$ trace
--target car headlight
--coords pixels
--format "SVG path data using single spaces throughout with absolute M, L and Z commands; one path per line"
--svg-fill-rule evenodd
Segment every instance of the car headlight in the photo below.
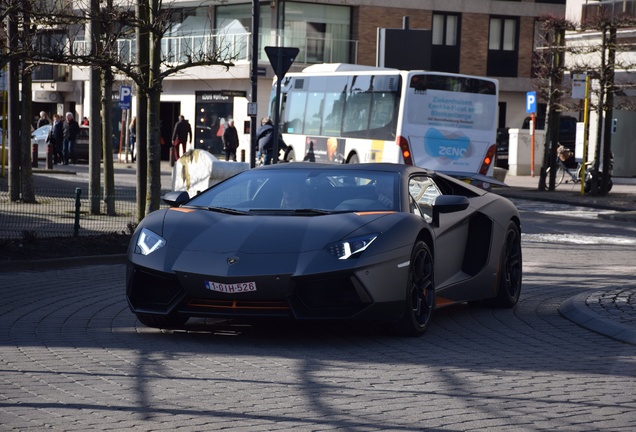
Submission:
M 166 241 L 162 237 L 150 230 L 143 228 L 137 240 L 135 252 L 144 255 L 148 255 L 166 245 Z
M 370 235 L 361 236 L 347 239 L 331 244 L 327 248 L 328 252 L 339 259 L 348 259 L 351 257 L 355 257 L 368 248 L 373 241 L 378 237 L 378 234 L 368 234 Z

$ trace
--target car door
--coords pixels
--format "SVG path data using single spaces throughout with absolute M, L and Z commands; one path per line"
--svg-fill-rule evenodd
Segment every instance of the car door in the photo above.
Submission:
M 417 175 L 410 178 L 409 183 L 409 192 L 412 198 L 416 203 L 425 221 L 431 225 L 435 234 L 434 252 L 435 274 L 435 282 L 438 292 L 446 287 L 459 283 L 470 277 L 462 270 L 466 249 L 469 226 L 469 221 L 472 210 L 468 208 L 448 213 L 441 214 L 437 225 L 433 223 L 433 206 L 437 197 L 443 194 L 433 179 L 426 175 Z

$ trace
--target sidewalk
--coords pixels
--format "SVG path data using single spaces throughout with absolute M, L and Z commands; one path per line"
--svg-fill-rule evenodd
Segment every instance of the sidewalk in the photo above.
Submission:
M 506 197 L 568 204 L 615 211 L 611 213 L 604 213 L 597 215 L 605 219 L 631 223 L 636 223 L 636 178 L 614 178 L 613 188 L 607 196 L 599 196 L 581 195 L 580 184 L 566 183 L 556 187 L 554 191 L 538 191 L 539 179 L 538 175 L 534 177 L 528 176 L 506 176 L 504 181 L 509 187 L 493 188 L 493 192 Z M 628 287 L 619 289 L 582 293 L 567 300 L 559 306 L 559 312 L 567 319 L 585 328 L 623 342 L 636 345 L 636 287 Z

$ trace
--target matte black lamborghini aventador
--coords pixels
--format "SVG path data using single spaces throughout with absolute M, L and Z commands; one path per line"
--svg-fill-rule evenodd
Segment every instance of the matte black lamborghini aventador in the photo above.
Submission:
M 171 192 L 163 198 L 172 207 L 149 214 L 136 229 L 128 249 L 127 296 L 130 307 L 143 324 L 153 327 L 179 327 L 191 317 L 247 318 L 280 317 L 302 320 L 381 320 L 391 322 L 404 334 L 419 335 L 427 329 L 434 309 L 456 303 L 486 300 L 499 307 L 512 307 L 517 303 L 521 289 L 522 267 L 519 212 L 509 200 L 447 176 L 416 167 L 397 164 L 325 165 L 313 163 L 287 163 L 246 170 L 191 198 L 186 192 Z

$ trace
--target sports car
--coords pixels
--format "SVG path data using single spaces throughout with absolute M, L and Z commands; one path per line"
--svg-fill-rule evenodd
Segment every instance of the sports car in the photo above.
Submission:
M 434 309 L 458 303 L 487 301 L 497 307 L 513 307 L 518 301 L 522 281 L 521 224 L 519 212 L 509 200 L 442 174 L 417 167 L 395 164 L 328 165 L 315 163 L 293 162 L 245 170 L 192 197 L 185 191 L 168 192 L 162 199 L 171 206 L 151 213 L 137 226 L 127 253 L 127 300 L 140 322 L 150 327 L 167 328 L 183 326 L 190 317 L 234 319 L 281 318 L 300 320 L 368 320 L 388 322 L 401 334 L 418 336 L 428 328 Z

